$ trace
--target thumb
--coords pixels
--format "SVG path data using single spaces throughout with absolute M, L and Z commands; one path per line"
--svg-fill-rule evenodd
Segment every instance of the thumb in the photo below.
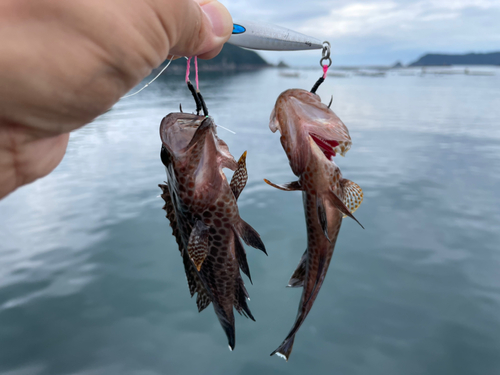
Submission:
M 215 0 L 175 0 L 170 2 L 169 8 L 158 12 L 168 36 L 170 47 L 169 54 L 180 56 L 199 56 L 202 58 L 211 58 L 216 56 L 220 51 L 224 43 L 228 40 L 231 35 L 232 29 L 232 20 L 231 16 L 227 10 L 222 4 Z M 167 5 L 168 1 L 164 1 L 163 4 Z

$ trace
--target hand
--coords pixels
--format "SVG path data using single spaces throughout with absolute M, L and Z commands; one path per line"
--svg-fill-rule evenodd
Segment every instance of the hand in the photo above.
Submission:
M 3 0 L 0 5 L 0 199 L 17 188 L 49 173 L 58 165 L 65 153 L 70 132 L 86 124 L 107 110 L 170 55 L 195 56 L 211 58 L 217 55 L 231 34 L 232 20 L 226 9 L 217 0 L 70 0 Z

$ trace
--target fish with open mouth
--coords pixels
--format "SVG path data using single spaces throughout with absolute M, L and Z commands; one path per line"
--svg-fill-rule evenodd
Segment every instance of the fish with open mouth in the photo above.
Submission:
M 221 325 L 227 336 L 229 346 L 232 351 L 235 345 L 235 332 L 233 306 L 239 313 L 255 320 L 247 304 L 248 294 L 245 288 L 239 269 L 251 279 L 245 251 L 240 238 L 248 245 L 267 253 L 258 233 L 248 224 L 240 218 L 237 204 L 237 200 L 247 182 L 246 151 L 237 163 L 230 153 L 227 144 L 217 137 L 215 122 L 211 117 L 185 113 L 170 113 L 161 121 L 160 134 L 162 142 L 161 159 L 166 168 L 168 183 L 160 185 L 168 218 L 181 253 L 191 296 L 197 293 L 197 305 L 200 312 L 212 302 L 216 314 Z M 234 172 L 230 184 L 221 168 L 228 168 Z
M 271 355 L 277 354 L 288 360 L 293 347 L 295 335 L 307 316 L 321 288 L 331 260 L 343 217 L 348 216 L 357 221 L 352 214 L 359 206 L 363 199 L 363 193 L 360 187 L 352 181 L 343 178 L 339 168 L 331 159 L 338 153 L 344 156 L 351 146 L 351 139 L 347 128 L 329 107 L 322 103 L 319 96 L 312 92 L 300 89 L 291 89 L 283 92 L 278 98 L 270 119 L 270 128 L 272 132 L 280 131 L 282 145 L 289 160 L 292 171 L 299 180 L 282 185 L 277 185 L 265 179 L 265 182 L 276 188 L 287 191 L 302 191 L 307 230 L 307 248 L 289 282 L 288 287 L 304 287 L 295 323 L 285 340 Z

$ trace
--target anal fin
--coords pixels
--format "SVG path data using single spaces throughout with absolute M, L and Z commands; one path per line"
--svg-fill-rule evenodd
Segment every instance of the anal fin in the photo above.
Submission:
M 307 249 L 306 249 L 296 269 L 292 275 L 288 283 L 287 287 L 303 287 L 306 273 L 307 251 Z
M 246 158 L 247 152 L 245 151 L 240 158 L 238 162 L 238 167 L 234 173 L 231 180 L 230 185 L 232 191 L 234 195 L 236 200 L 237 200 L 242 191 L 246 185 L 248 179 L 248 175 L 246 167 Z
M 358 209 L 363 200 L 363 192 L 361 188 L 355 183 L 347 179 L 343 179 L 339 182 L 344 193 L 343 202 L 352 214 Z M 344 215 L 344 217 L 348 215 Z
M 236 289 L 235 303 L 235 307 L 238 312 L 239 313 L 252 320 L 255 321 L 255 319 L 252 314 L 247 304 L 248 294 L 244 285 L 243 281 L 240 277 L 237 282 Z
M 207 289 L 203 289 L 198 291 L 196 303 L 197 303 L 198 311 L 200 312 L 210 305 L 211 301 L 211 299 L 208 294 L 206 290 Z

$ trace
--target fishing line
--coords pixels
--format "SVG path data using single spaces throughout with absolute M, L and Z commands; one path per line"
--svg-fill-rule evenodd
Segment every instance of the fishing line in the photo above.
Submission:
M 169 66 L 173 60 L 175 56 L 172 56 L 168 63 L 152 80 L 139 90 L 136 92 L 129 95 L 123 96 L 122 99 L 130 97 L 136 95 L 142 91 L 146 88 L 158 78 Z
M 221 128 L 233 134 L 235 134 L 237 133 L 233 131 L 220 125 L 216 125 L 216 126 Z

